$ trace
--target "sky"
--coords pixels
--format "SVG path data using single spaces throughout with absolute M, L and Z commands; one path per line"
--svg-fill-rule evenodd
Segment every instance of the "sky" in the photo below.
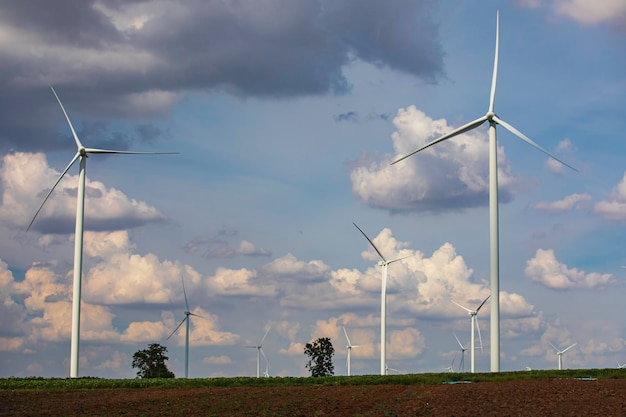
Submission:
M 626 49 L 626 4 L 621 0 L 428 1 L 292 0 L 117 0 L 55 1 L 27 0 L 0 4 L 0 376 L 69 376 L 73 251 L 78 165 L 70 169 L 28 231 L 27 227 L 46 194 L 77 151 L 68 126 L 48 83 L 54 86 L 84 146 L 131 151 L 178 152 L 172 155 L 92 155 L 87 162 L 87 177 L 79 376 L 135 378 L 131 355 L 155 342 L 168 347 L 169 370 L 184 376 L 184 328 L 167 338 L 185 316 L 184 283 L 191 316 L 189 377 L 256 376 L 256 346 L 269 328 L 263 347 L 271 376 L 307 376 L 304 344 L 328 336 L 335 347 L 335 375 L 346 375 L 345 326 L 353 345 L 352 374 L 379 374 L 381 273 L 376 252 L 352 223 L 359 225 L 386 258 L 408 257 L 390 265 L 387 295 L 387 364 L 395 373 L 441 372 L 460 363 L 460 345 L 470 342 L 470 316 L 455 303 L 474 309 L 489 295 L 488 125 L 443 142 L 392 166 L 391 162 L 449 131 L 487 113 L 494 58 L 496 11 L 500 11 L 500 44 L 495 113 L 576 170 L 568 169 L 499 127 L 501 371 L 557 368 L 556 348 L 578 344 L 562 356 L 564 368 L 607 368 L 626 362 L 625 270 L 624 233 L 626 229 Z M 478 314 L 483 350 L 476 351 L 476 370 L 489 371 L 489 300 Z

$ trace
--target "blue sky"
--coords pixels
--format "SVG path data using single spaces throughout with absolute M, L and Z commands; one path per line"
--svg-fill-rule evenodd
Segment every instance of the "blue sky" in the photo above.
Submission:
M 451 301 L 475 308 L 489 293 L 488 162 L 486 125 L 392 166 L 388 164 L 447 131 L 480 117 L 487 111 L 493 63 L 496 10 L 500 9 L 500 54 L 495 113 L 580 172 L 564 168 L 504 130 L 498 129 L 500 181 L 501 370 L 556 368 L 557 357 L 549 343 L 561 348 L 578 343 L 564 355 L 564 368 L 613 367 L 626 361 L 626 325 L 622 306 L 626 260 L 622 241 L 626 218 L 625 120 L 626 94 L 626 9 L 622 1 L 546 0 L 441 2 L 397 0 L 387 2 L 290 0 L 184 2 L 132 1 L 57 2 L 55 8 L 36 0 L 0 6 L 1 110 L 0 156 L 0 298 L 0 376 L 68 376 L 69 368 L 72 263 L 77 167 L 72 168 L 29 231 L 25 230 L 43 197 L 75 152 L 64 117 L 45 80 L 54 85 L 85 146 L 137 151 L 176 151 L 179 155 L 89 157 L 87 171 L 80 375 L 133 378 L 132 353 L 156 341 L 169 347 L 169 367 L 178 377 L 184 374 L 184 331 L 165 340 L 184 316 L 183 277 L 192 313 L 190 352 L 190 377 L 256 375 L 256 353 L 241 346 L 256 344 L 270 327 L 264 346 L 272 375 L 306 376 L 304 344 L 318 337 L 330 337 L 336 349 L 335 374 L 346 374 L 344 325 L 353 342 L 352 373 L 375 374 L 379 369 L 380 272 L 377 256 L 351 222 L 358 223 L 388 258 L 412 255 L 390 266 L 387 304 L 388 366 L 406 372 L 438 372 L 448 367 L 459 350 L 453 334 L 469 343 L 469 316 Z M 489 304 L 478 315 L 485 350 L 477 353 L 477 371 L 489 370 Z

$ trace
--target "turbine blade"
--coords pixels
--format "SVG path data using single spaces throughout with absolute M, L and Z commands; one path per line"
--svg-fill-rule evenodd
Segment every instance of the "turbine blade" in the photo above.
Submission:
M 390 164 L 393 165 L 423 150 L 427 148 L 445 140 L 466 132 L 475 128 L 481 125 L 487 120 L 487 116 L 482 116 L 482 117 L 466 124 L 439 138 L 425 145 L 405 156 L 398 159 Z
M 188 316 L 186 316 L 178 325 L 174 330 L 167 338 L 166 340 L 169 340 L 177 331 L 186 320 L 188 320 Z
M 481 334 L 478 322 L 477 316 L 473 316 L 473 320 L 475 320 L 477 330 L 479 338 L 480 348 L 482 352 L 483 350 L 483 346 Z
M 557 353 L 560 353 L 559 349 L 550 342 L 549 343 Z
M 577 343 L 575 343 L 573 344 L 562 351 L 562 353 L 565 353 L 566 352 L 573 347 L 577 345 Z
M 59 97 L 54 89 L 51 84 L 48 83 L 48 84 L 57 100 L 63 112 L 71 130 L 73 137 L 78 148 L 83 148 L 82 144 L 79 139 L 76 133 L 69 117 Z
M 39 208 L 33 217 L 26 230 L 28 231 L 31 227 L 35 220 L 37 216 L 40 212 L 48 199 L 58 184 L 71 167 L 80 157 L 80 153 L 78 151 L 65 169 L 58 178 L 44 199 Z
M 364 233 L 362 229 L 357 226 L 356 223 L 353 222 L 354 226 L 359 230 L 368 241 L 378 254 L 385 263 L 387 263 L 386 259 L 374 244 L 370 238 Z
M 456 333 L 453 332 L 455 338 L 462 350 L 464 351 L 464 347 L 457 336 Z
M 499 9 L 496 15 L 496 33 L 495 50 L 493 71 L 491 88 L 490 97 L 489 112 L 494 113 L 495 97 L 497 78 L 498 62 L 499 40 Z
M 478 312 L 483 306 L 490 297 L 490 294 L 480 305 L 475 311 L 476 311 L 477 314 Z
M 262 347 L 264 341 L 267 335 L 270 330 L 271 326 L 270 328 L 269 326 L 265 333 L 259 345 L 259 348 Z
M 184 279 L 182 275 L 181 274 L 181 279 L 183 290 L 186 307 L 186 311 L 189 312 L 190 312 L 189 306 L 188 303 L 184 281 Z
M 414 255 L 409 255 L 405 256 L 402 257 L 398 258 L 397 258 L 386 263 L 389 264 L 394 263 L 394 262 L 402 260 L 413 256 Z
M 451 302 L 462 308 L 468 312 L 469 313 L 473 313 L 473 311 L 468 308 L 465 307 L 461 305 L 453 300 L 451 300 Z
M 343 329 L 343 330 L 348 343 L 348 346 L 351 347 L 352 347 L 351 343 L 346 330 L 344 326 Z
M 178 154 L 178 152 L 149 152 L 129 151 L 111 150 L 95 148 L 85 148 L 87 153 L 98 154 L 147 154 L 152 155 L 159 154 L 157 155 L 166 154 Z
M 512 133 L 538 150 L 549 156 L 562 164 L 575 171 L 578 172 L 578 170 L 570 165 L 561 160 L 537 144 L 532 140 L 511 125 L 494 115 L 493 120 L 497 123 L 501 125 Z

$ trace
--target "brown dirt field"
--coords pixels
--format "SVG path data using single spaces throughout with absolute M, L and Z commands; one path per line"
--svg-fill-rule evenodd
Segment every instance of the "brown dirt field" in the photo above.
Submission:
M 46 391 L 0 390 L 0 416 L 109 416 L 113 415 L 136 416 L 442 416 L 626 416 L 626 379 L 609 379 L 592 381 L 571 379 L 555 380 L 546 379 L 443 385 L 308 386 L 292 387 L 221 387 L 165 389 L 147 388 Z

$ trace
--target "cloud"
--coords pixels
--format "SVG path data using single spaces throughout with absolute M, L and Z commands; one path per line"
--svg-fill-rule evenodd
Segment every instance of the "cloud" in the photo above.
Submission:
M 233 229 L 229 230 L 225 229 L 217 232 L 217 234 L 211 237 L 200 236 L 196 236 L 184 246 L 183 250 L 187 253 L 195 253 L 201 250 L 205 250 L 204 257 L 211 259 L 229 259 L 237 256 L 260 257 L 266 257 L 271 256 L 272 252 L 268 249 L 260 248 L 248 240 L 242 240 L 237 244 L 233 243 L 234 238 L 238 236 L 238 231 Z
M 0 218 L 14 227 L 26 227 L 47 193 L 59 176 L 59 172 L 48 166 L 46 156 L 41 153 L 27 153 L 18 152 L 5 155 L 0 170 L 0 179 L 2 186 L 2 206 L 0 206 Z M 85 207 L 85 230 L 107 231 L 125 229 L 165 220 L 165 216 L 156 209 L 144 202 L 129 198 L 119 190 L 107 187 L 101 182 L 87 179 L 85 187 L 86 202 Z M 78 176 L 66 174 L 46 203 L 31 228 L 46 234 L 68 234 L 74 232 Z
M 349 112 L 342 113 L 334 116 L 334 120 L 338 122 L 349 121 L 354 122 L 358 121 L 358 117 L 357 113 L 353 111 L 349 111 Z
M 626 171 L 622 179 L 612 190 L 608 199 L 597 202 L 593 208 L 593 212 L 602 216 L 605 220 L 612 221 L 622 221 L 626 220 Z
M 607 0 L 600 2 L 591 2 L 584 0 L 553 0 L 553 8 L 557 14 L 566 16 L 580 23 L 587 25 L 595 25 L 607 22 L 610 23 L 618 23 L 623 24 L 626 17 L 626 4 L 621 0 Z
M 591 196 L 587 194 L 572 194 L 559 201 L 547 202 L 542 202 L 536 203 L 533 207 L 537 209 L 552 212 L 560 212 L 571 211 L 576 209 L 580 209 L 586 206 L 585 203 L 591 200 Z
M 616 283 L 613 274 L 586 273 L 575 268 L 568 268 L 565 264 L 559 263 L 552 249 L 538 249 L 534 257 L 527 261 L 525 271 L 525 276 L 535 282 L 552 289 L 565 289 L 582 288 L 586 289 L 601 288 Z
M 389 165 L 395 160 L 410 153 L 434 139 L 453 130 L 445 119 L 434 120 L 413 106 L 404 109 L 400 109 L 393 121 L 396 129 L 392 136 L 394 154 L 380 157 L 365 153 L 357 160 L 351 163 L 350 172 L 353 193 L 366 204 L 372 207 L 393 211 L 414 211 L 418 210 L 437 211 L 472 207 L 486 205 L 488 201 L 488 142 L 486 130 L 474 130 L 438 144 L 394 165 Z M 515 182 L 503 148 L 498 147 L 500 202 L 505 203 L 512 200 Z
M 209 356 L 202 359 L 202 363 L 214 365 L 224 365 L 233 363 L 232 359 L 230 357 L 223 355 L 219 356 Z
M 145 119 L 166 114 L 174 103 L 193 91 L 225 91 L 244 96 L 271 97 L 290 97 L 330 93 L 343 94 L 351 90 L 343 69 L 356 59 L 406 73 L 433 82 L 443 77 L 443 49 L 439 40 L 438 27 L 432 20 L 434 6 L 431 1 L 390 0 L 382 4 L 374 1 L 340 0 L 330 2 L 323 0 L 262 0 L 252 3 L 246 2 L 189 0 L 183 3 L 157 0 L 142 0 L 129 2 L 86 0 L 77 5 L 68 0 L 59 0 L 54 7 L 43 7 L 35 0 L 5 3 L 0 21 L 3 32 L 0 65 L 6 83 L 0 101 L 0 122 L 4 127 L 0 142 L 19 150 L 52 148 L 61 143 L 60 139 L 48 141 L 60 116 L 46 110 L 55 103 L 38 70 L 46 67 L 46 76 L 62 95 L 65 104 L 85 121 L 139 118 Z

